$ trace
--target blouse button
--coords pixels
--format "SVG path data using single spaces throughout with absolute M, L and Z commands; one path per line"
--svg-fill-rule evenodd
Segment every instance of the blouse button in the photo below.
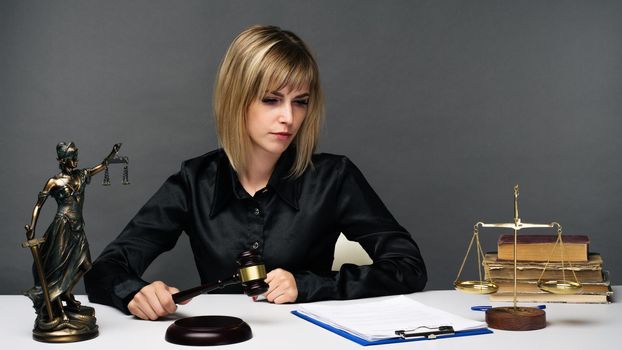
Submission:
M 260 213 L 260 212 L 259 208 L 255 208 L 254 210 L 254 214 L 257 215 L 261 214 Z
M 252 246 L 253 249 L 257 249 L 259 246 L 259 242 L 255 241 Z

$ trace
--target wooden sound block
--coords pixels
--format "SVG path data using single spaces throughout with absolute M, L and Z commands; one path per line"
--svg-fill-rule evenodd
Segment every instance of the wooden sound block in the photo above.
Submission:
M 492 328 L 501 330 L 522 331 L 542 329 L 546 327 L 546 319 L 545 312 L 541 309 L 529 307 L 497 307 L 486 310 L 486 321 L 489 327 Z
M 252 333 L 248 324 L 239 318 L 227 316 L 198 316 L 179 319 L 169 326 L 166 332 L 165 339 L 169 342 L 181 345 L 205 346 L 218 345 L 224 345 L 242 342 L 252 338 Z

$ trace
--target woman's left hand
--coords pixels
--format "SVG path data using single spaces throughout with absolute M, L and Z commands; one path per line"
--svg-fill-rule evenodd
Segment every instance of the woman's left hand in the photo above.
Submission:
M 298 292 L 294 276 L 289 272 L 283 269 L 279 268 L 269 272 L 265 281 L 269 286 L 269 290 L 264 294 L 268 301 L 279 304 L 295 302 L 298 296 Z

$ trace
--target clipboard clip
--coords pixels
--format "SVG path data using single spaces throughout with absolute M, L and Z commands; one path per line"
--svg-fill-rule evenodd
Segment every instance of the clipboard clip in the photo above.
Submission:
M 395 334 L 403 339 L 415 337 L 424 337 L 427 339 L 436 339 L 440 335 L 454 335 L 454 330 L 452 326 L 442 326 L 436 327 L 420 326 L 416 328 L 409 330 L 396 330 Z

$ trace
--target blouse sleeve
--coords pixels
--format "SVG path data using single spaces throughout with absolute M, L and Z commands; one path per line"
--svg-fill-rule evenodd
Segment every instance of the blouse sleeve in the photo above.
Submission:
M 85 287 L 90 301 L 113 306 L 128 314 L 127 304 L 140 289 L 149 283 L 141 279 L 141 276 L 153 260 L 162 253 L 173 248 L 186 224 L 188 211 L 186 185 L 182 170 L 169 178 L 135 216 L 116 239 L 108 245 L 94 263 L 92 269 L 84 276 Z
M 338 272 L 328 275 L 322 275 L 308 271 L 294 273 L 299 293 L 297 302 L 306 302 L 327 299 L 351 299 L 417 292 L 423 290 L 427 280 L 426 268 L 418 247 L 408 232 L 398 224 L 359 170 L 350 160 L 344 157 L 342 167 L 342 179 L 337 198 L 337 209 L 338 227 L 349 240 L 358 241 L 373 260 L 373 264 L 362 266 L 351 264 L 344 264 Z

